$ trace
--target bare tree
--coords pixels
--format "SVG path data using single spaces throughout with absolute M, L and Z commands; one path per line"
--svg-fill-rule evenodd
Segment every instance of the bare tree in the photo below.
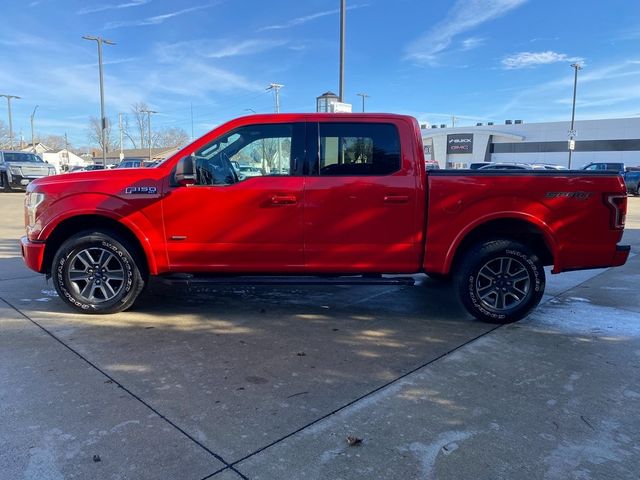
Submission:
M 144 102 L 137 102 L 132 105 L 131 110 L 134 116 L 134 128 L 138 138 L 140 139 L 139 148 L 148 148 L 149 144 L 149 141 L 147 137 L 147 126 L 148 114 L 144 111 L 149 110 L 149 106 Z
M 105 130 L 105 145 L 102 144 L 101 127 L 101 120 L 95 117 L 91 117 L 89 127 L 88 138 L 91 144 L 97 146 L 106 152 L 108 152 L 115 149 L 116 145 L 112 133 L 112 123 L 110 119 L 108 120 L 106 129 Z
M 135 137 L 135 133 L 130 126 L 129 122 L 129 118 L 127 114 L 122 114 L 122 127 L 124 136 L 128 138 L 131 143 L 133 148 L 136 149 L 138 148 L 138 144 Z
M 5 123 L 1 120 L 0 121 L 0 146 L 4 146 L 4 145 L 9 143 L 9 131 Z
M 186 131 L 180 128 L 172 127 L 166 127 L 153 133 L 153 146 L 158 148 L 171 147 L 181 147 L 187 144 L 190 138 Z
M 54 150 L 60 150 L 65 148 L 66 144 L 64 136 L 58 135 L 47 135 L 36 138 L 36 141 Z

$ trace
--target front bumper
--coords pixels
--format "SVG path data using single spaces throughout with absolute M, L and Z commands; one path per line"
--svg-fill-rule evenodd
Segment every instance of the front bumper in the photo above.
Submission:
M 14 188 L 26 189 L 29 184 L 35 180 L 46 177 L 48 175 L 28 176 L 24 176 L 15 174 L 11 174 L 10 181 L 9 179 L 9 184 Z
M 27 267 L 39 273 L 43 273 L 45 248 L 46 244 L 38 242 L 31 242 L 25 235 L 20 239 L 22 255 L 23 259 Z

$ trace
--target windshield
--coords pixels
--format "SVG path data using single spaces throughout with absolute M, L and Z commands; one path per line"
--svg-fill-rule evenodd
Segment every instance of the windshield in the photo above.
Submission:
M 9 163 L 16 162 L 14 163 L 23 162 L 44 163 L 41 158 L 36 155 L 30 153 L 20 152 L 4 152 L 4 160 Z

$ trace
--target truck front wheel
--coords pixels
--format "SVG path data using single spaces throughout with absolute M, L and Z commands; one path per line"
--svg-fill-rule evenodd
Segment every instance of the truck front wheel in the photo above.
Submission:
M 52 272 L 55 287 L 60 297 L 74 309 L 83 313 L 104 314 L 120 312 L 130 308 L 143 289 L 145 282 L 136 259 L 135 250 L 124 241 L 111 233 L 95 231 L 85 231 L 72 236 L 61 245 L 54 257 Z
M 4 192 L 11 192 L 12 189 L 8 179 L 8 174 L 5 172 L 1 172 L 0 175 L 0 180 L 2 184 L 2 188 Z
M 542 263 L 536 254 L 523 244 L 508 240 L 492 240 L 480 244 L 466 252 L 461 262 L 456 276 L 455 287 L 462 303 L 471 314 L 483 321 L 502 324 L 516 321 L 526 316 L 540 301 L 543 295 L 545 286 L 545 274 Z

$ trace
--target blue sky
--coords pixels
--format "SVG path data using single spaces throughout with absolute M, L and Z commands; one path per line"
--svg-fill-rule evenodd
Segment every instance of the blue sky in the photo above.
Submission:
M 14 134 L 30 138 L 29 116 L 37 103 L 36 130 L 43 134 L 67 134 L 74 145 L 87 145 L 88 117 L 100 115 L 96 43 L 80 39 L 84 35 L 100 35 L 118 44 L 104 47 L 106 112 L 115 121 L 119 112 L 130 112 L 131 103 L 144 101 L 160 113 L 153 118 L 154 127 L 180 127 L 191 133 L 191 103 L 196 137 L 220 123 L 253 110 L 260 112 L 273 112 L 273 94 L 264 90 L 271 81 L 286 85 L 281 91 L 281 111 L 314 111 L 316 97 L 329 89 L 338 92 L 339 0 L 272 1 L 244 0 L 89 0 L 81 1 L 33 0 L 18 1 L 2 0 L 2 27 L 0 33 L 0 93 L 22 96 L 13 103 Z M 517 118 L 530 122 L 570 118 L 573 74 L 569 65 L 577 60 L 585 64 L 579 78 L 577 119 L 640 116 L 640 1 L 465 0 L 348 0 L 345 100 L 360 109 L 359 91 L 368 93 L 367 110 L 413 114 L 423 122 L 450 124 L 454 114 L 458 125 Z M 0 119 L 7 123 L 6 100 L 0 98 Z

